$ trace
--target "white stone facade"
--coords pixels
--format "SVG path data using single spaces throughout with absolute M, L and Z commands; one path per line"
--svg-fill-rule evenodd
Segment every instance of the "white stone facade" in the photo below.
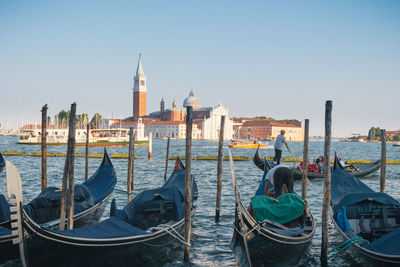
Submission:
M 154 139 L 170 138 L 175 139 L 186 139 L 186 122 L 178 122 L 160 121 L 158 122 L 153 122 L 145 125 L 145 134 L 147 135 L 151 132 Z M 193 124 L 192 129 L 192 139 L 201 139 L 201 131 L 196 124 Z
M 233 133 L 233 121 L 229 117 L 229 109 L 221 105 L 221 103 L 217 106 L 212 108 L 209 113 L 209 118 L 204 118 L 202 125 L 202 139 L 211 140 L 218 140 L 220 131 L 221 119 L 222 116 L 225 116 L 224 139 L 228 140 L 232 139 Z

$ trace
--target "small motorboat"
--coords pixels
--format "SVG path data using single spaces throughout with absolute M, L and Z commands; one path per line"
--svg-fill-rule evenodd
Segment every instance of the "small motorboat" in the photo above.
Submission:
M 231 140 L 231 143 L 229 144 L 228 145 L 229 148 L 265 148 L 267 147 L 267 143 L 263 143 L 255 140 Z

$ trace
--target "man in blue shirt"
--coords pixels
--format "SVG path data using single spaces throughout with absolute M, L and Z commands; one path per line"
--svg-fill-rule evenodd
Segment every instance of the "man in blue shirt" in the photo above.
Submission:
M 281 130 L 281 134 L 277 136 L 276 141 L 274 147 L 275 151 L 275 155 L 274 160 L 279 166 L 282 153 L 282 147 L 284 143 L 288 150 L 289 150 L 286 140 L 284 136 L 285 132 L 285 130 Z

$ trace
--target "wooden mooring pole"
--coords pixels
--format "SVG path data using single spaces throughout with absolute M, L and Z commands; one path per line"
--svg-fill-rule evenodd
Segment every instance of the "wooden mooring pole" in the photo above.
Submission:
M 67 149 L 67 153 L 62 180 L 62 195 L 61 200 L 60 223 L 60 230 L 65 230 L 66 208 L 67 190 L 68 192 L 68 223 L 67 225 L 68 229 L 73 229 L 74 193 L 74 183 L 73 179 L 74 173 L 74 161 L 75 139 L 76 115 L 76 103 L 72 103 L 69 120 L 69 128 Z M 68 185 L 68 190 L 66 189 Z
M 148 136 L 148 159 L 151 160 L 152 158 L 152 132 L 150 132 Z
M 128 204 L 131 200 L 131 195 L 133 187 L 133 177 L 134 157 L 134 148 L 135 136 L 133 127 L 130 127 L 129 136 L 129 142 L 128 161 L 128 169 L 127 184 L 128 200 Z
M 164 178 L 164 182 L 166 181 L 168 168 L 169 155 L 170 143 L 170 137 L 168 137 L 167 145 L 166 158 L 165 169 Z
M 331 173 L 330 162 L 331 140 L 331 126 L 332 100 L 327 100 L 325 107 L 325 132 L 324 155 L 324 183 L 323 198 L 322 221 L 322 233 L 321 256 L 321 266 L 327 266 L 328 246 L 329 236 L 329 212 L 331 192 Z
M 309 119 L 305 119 L 304 130 L 304 137 L 303 156 L 303 171 L 302 190 L 302 196 L 303 200 L 306 200 L 307 194 L 307 186 L 308 162 L 309 142 Z
M 42 164 L 42 191 L 46 189 L 47 187 L 47 147 L 46 143 L 47 135 L 47 110 L 48 108 L 46 103 L 42 108 L 41 113 L 42 111 L 41 140 L 41 150 L 42 156 L 41 154 Z
M 190 247 L 186 244 L 190 244 L 191 230 L 191 197 L 192 199 L 191 192 L 191 157 L 192 135 L 192 106 L 187 106 L 186 123 L 186 144 L 185 167 L 185 237 L 185 242 L 186 242 L 184 249 L 184 262 L 189 262 L 190 254 Z
M 224 134 L 225 120 L 225 116 L 221 116 L 220 132 L 219 141 L 218 157 L 217 170 L 217 190 L 216 205 L 215 222 L 217 223 L 219 222 L 220 212 L 221 199 L 222 181 L 222 174 L 223 154 L 223 148 Z
M 386 133 L 385 129 L 381 129 L 380 138 L 381 136 L 381 160 L 380 179 L 380 192 L 384 192 L 385 188 L 385 184 L 386 168 Z
M 88 180 L 88 162 L 89 146 L 89 142 L 90 126 L 88 122 L 87 124 L 86 141 L 85 158 L 85 181 Z

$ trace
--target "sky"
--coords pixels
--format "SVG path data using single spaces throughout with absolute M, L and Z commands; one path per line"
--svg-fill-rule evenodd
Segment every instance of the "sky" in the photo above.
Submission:
M 325 100 L 333 100 L 332 123 L 332 135 L 338 137 L 349 136 L 353 133 L 366 134 L 371 126 L 394 130 L 400 129 L 400 1 L 337 0 L 333 1 L 232 1 L 45 1 L 2 0 L 0 4 L 0 121 L 2 128 L 14 128 L 28 122 L 41 122 L 41 106 L 48 104 L 48 114 L 53 118 L 61 109 L 69 109 L 73 102 L 77 102 L 77 113 L 88 113 L 91 118 L 97 111 L 104 117 L 125 118 L 132 115 L 132 86 L 139 53 L 142 53 L 143 66 L 147 81 L 147 112 L 157 111 L 162 96 L 168 109 L 175 98 L 180 107 L 192 87 L 202 106 L 214 106 L 220 102 L 229 108 L 230 116 L 265 116 L 280 119 L 310 119 L 310 135 L 324 135 Z

